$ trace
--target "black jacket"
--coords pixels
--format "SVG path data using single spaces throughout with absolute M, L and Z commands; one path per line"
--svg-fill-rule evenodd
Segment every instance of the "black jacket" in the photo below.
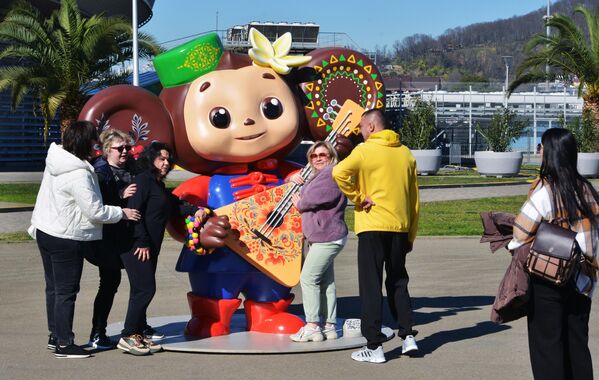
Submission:
M 196 208 L 180 200 L 174 195 L 166 189 L 164 183 L 156 178 L 155 174 L 150 171 L 144 171 L 137 175 L 132 183 L 137 183 L 137 191 L 128 201 L 127 207 L 139 210 L 141 214 L 141 219 L 137 222 L 130 222 L 133 228 L 133 235 L 132 250 L 138 248 L 149 247 L 151 257 L 155 257 L 159 254 L 167 222 L 172 217 L 179 217 L 183 218 L 187 215 L 191 215 L 195 212 Z
M 103 237 L 95 252 L 91 253 L 86 258 L 95 265 L 113 264 L 123 267 L 119 256 L 130 249 L 131 245 L 132 231 L 125 220 L 122 220 L 115 224 L 103 224 Z M 121 199 L 121 193 L 131 182 L 131 172 L 128 165 L 125 169 L 127 176 L 116 176 L 107 161 L 102 157 L 100 157 L 93 162 L 94 169 L 98 177 L 101 192 L 104 204 L 125 207 L 127 203 L 127 199 Z

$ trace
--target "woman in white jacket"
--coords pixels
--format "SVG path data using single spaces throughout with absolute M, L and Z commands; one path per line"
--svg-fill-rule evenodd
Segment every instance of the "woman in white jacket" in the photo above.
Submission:
M 46 285 L 46 301 L 49 335 L 48 348 L 55 350 L 55 356 L 61 358 L 81 358 L 90 356 L 88 352 L 74 344 L 74 336 L 72 329 L 75 302 L 83 266 L 84 251 L 93 249 L 91 242 L 102 238 L 102 223 L 116 223 L 122 219 L 139 220 L 140 215 L 137 210 L 103 205 L 97 177 L 88 160 L 92 155 L 98 139 L 97 130 L 92 123 L 79 121 L 66 128 L 63 134 L 63 145 L 51 144 L 46 159 L 46 166 L 28 232 L 37 242 L 42 258 L 44 268 Z

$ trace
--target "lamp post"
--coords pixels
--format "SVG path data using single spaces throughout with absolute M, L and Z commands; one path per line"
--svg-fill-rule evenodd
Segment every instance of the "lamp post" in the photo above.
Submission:
M 399 130 L 401 131 L 403 126 L 402 107 L 402 82 L 401 77 L 400 75 L 399 82 Z
M 546 79 L 545 87 L 547 92 L 549 92 L 549 74 L 550 68 L 548 63 L 547 61 L 545 69 Z M 543 16 L 543 20 L 546 22 L 551 17 L 550 12 L 550 6 L 551 0 L 547 0 L 547 12 L 545 16 Z M 546 37 L 550 37 L 550 27 L 546 25 Z
M 133 59 L 133 86 L 139 86 L 139 74 L 138 51 L 138 24 L 137 20 L 138 16 L 137 5 L 137 0 L 132 0 L 132 29 L 133 39 L 132 43 L 133 43 L 132 49 Z

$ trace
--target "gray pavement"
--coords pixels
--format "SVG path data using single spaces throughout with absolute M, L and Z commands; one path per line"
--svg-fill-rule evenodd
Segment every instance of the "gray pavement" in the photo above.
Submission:
M 91 359 L 77 360 L 56 359 L 46 348 L 46 328 L 43 270 L 35 242 L 0 244 L 0 379 L 54 379 L 99 377 L 113 379 L 137 378 L 152 379 L 324 379 L 531 379 L 526 338 L 526 323 L 522 320 L 504 325 L 495 325 L 488 321 L 492 301 L 497 287 L 510 257 L 504 250 L 491 255 L 486 245 L 479 244 L 477 238 L 419 238 L 407 261 L 411 278 L 410 289 L 413 298 L 420 354 L 417 358 L 400 356 L 400 339 L 394 339 L 384 345 L 389 361 L 381 365 L 353 362 L 349 350 L 332 352 L 286 355 L 237 355 L 197 354 L 166 352 L 147 357 L 134 357 L 115 350 L 98 353 Z M 180 246 L 176 241 L 168 240 L 164 244 L 157 272 L 158 291 L 148 311 L 149 317 L 188 314 L 185 294 L 189 289 L 186 276 L 173 270 Z M 356 261 L 356 240 L 353 235 L 335 262 L 339 317 L 357 317 L 359 312 Z M 97 268 L 86 264 L 77 303 L 74 329 L 77 343 L 84 343 L 89 332 L 93 300 L 98 284 Z M 122 321 L 125 315 L 129 287 L 125 274 L 109 322 Z M 594 304 L 590 324 L 590 343 L 592 355 L 597 359 L 599 352 L 599 315 Z M 297 297 L 291 311 L 301 314 L 301 291 L 295 288 Z M 388 311 L 385 307 L 385 324 L 393 326 Z M 595 374 L 599 369 L 595 361 Z

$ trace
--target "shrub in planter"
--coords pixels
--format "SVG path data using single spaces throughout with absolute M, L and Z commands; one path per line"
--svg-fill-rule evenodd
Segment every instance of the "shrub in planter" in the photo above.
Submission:
M 581 153 L 586 153 L 599 152 L 599 134 L 594 126 L 593 114 L 586 108 L 583 112 L 582 117 L 576 117 L 564 123 L 564 118 L 560 114 L 559 121 L 560 126 L 570 131 L 576 139 L 578 152 Z
M 415 102 L 413 109 L 407 111 L 407 112 L 403 119 L 403 126 L 400 132 L 401 134 L 401 140 L 403 144 L 414 150 L 433 149 L 432 142 L 436 128 L 435 123 L 435 108 L 432 103 L 423 101 L 419 99 Z
M 522 135 L 527 126 L 525 121 L 516 120 L 516 112 L 512 111 L 505 107 L 502 107 L 495 112 L 488 128 L 482 129 L 479 124 L 476 127 L 477 132 L 481 134 L 488 144 L 490 151 L 484 152 L 475 152 L 475 160 L 479 173 L 483 175 L 500 176 L 513 176 L 518 174 L 522 161 L 522 152 L 508 152 L 510 144 Z
M 599 176 L 599 134 L 594 126 L 594 119 L 590 110 L 585 109 L 581 117 L 574 118 L 565 123 L 563 117 L 560 117 L 559 123 L 564 128 L 568 129 L 574 136 L 576 140 L 578 153 L 578 160 L 577 164 L 579 173 L 584 176 L 591 177 L 595 177 Z
M 434 174 L 439 170 L 441 162 L 441 151 L 433 148 L 432 143 L 436 129 L 435 122 L 435 108 L 432 103 L 423 101 L 418 98 L 413 108 L 407 112 L 403 119 L 403 126 L 401 130 L 401 140 L 403 144 L 410 148 L 417 162 L 417 170 L 419 174 Z
M 517 114 L 506 107 L 502 107 L 495 112 L 492 118 L 490 126 L 484 130 L 478 123 L 475 130 L 484 138 L 488 145 L 490 151 L 499 152 L 507 152 L 510 145 L 513 142 L 522 135 L 527 126 L 527 121 L 516 120 Z

